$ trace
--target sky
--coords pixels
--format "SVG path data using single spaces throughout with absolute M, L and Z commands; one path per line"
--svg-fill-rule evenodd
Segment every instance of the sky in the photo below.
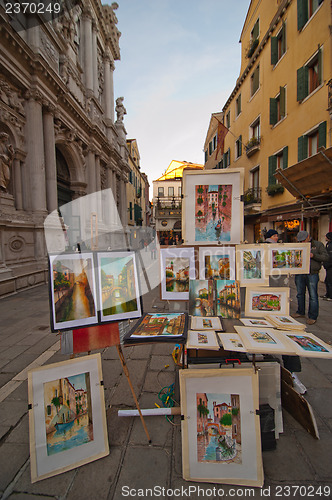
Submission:
M 204 164 L 203 148 L 212 113 L 221 111 L 236 83 L 240 70 L 241 45 L 239 41 L 250 0 L 203 0 L 116 0 L 119 6 L 115 13 L 118 19 L 117 27 L 121 33 L 120 41 L 121 61 L 115 61 L 114 82 L 115 98 L 123 96 L 126 110 L 124 121 L 128 139 L 136 139 L 139 145 L 141 171 L 147 173 L 152 193 L 152 182 L 163 174 L 172 160 Z

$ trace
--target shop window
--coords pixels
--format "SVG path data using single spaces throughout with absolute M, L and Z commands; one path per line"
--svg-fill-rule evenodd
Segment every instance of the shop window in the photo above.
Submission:
M 280 121 L 280 120 L 286 116 L 286 92 L 285 87 L 280 87 L 280 90 L 278 95 L 274 98 L 270 98 L 270 125 L 274 125 Z
M 286 25 L 287 24 L 283 23 L 282 27 L 278 34 L 274 37 L 271 37 L 271 64 L 274 65 L 278 62 L 285 53 L 286 51 Z
M 298 160 L 299 162 L 317 153 L 320 147 L 326 147 L 326 129 L 327 125 L 326 121 L 321 123 L 320 123 L 318 127 L 313 131 L 298 138 Z
M 313 15 L 321 4 L 322 4 L 324 0 L 297 0 L 297 16 L 298 30 L 300 31 L 305 25 L 308 21 Z
M 320 47 L 318 50 L 308 63 L 297 70 L 297 101 L 301 101 L 309 95 L 317 88 L 321 85 L 322 81 L 322 50 Z

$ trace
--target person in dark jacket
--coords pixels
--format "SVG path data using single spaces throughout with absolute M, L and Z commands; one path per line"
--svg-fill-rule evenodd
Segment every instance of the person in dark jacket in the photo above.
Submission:
M 323 267 L 325 268 L 326 272 L 325 282 L 326 288 L 326 294 L 322 298 L 325 300 L 331 301 L 332 299 L 332 232 L 328 232 L 326 235 L 326 249 L 329 256 L 329 260 L 328 261 L 323 263 Z
M 313 240 L 307 231 L 300 231 L 297 235 L 297 242 L 311 242 L 310 259 L 310 267 L 309 274 L 301 274 L 295 275 L 295 282 L 297 290 L 297 296 L 298 306 L 297 311 L 292 317 L 305 317 L 305 299 L 306 289 L 308 289 L 309 295 L 309 303 L 308 316 L 306 323 L 309 325 L 316 323 L 319 311 L 318 291 L 319 273 L 323 262 L 328 262 L 329 256 L 324 244 L 318 241 Z

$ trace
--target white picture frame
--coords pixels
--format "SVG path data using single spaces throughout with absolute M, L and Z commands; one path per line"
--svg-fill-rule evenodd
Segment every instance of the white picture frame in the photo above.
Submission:
M 240 243 L 243 239 L 243 203 L 241 199 L 243 188 L 244 170 L 240 168 L 223 170 L 197 171 L 184 170 L 182 180 L 182 191 L 184 195 L 182 206 L 182 233 L 185 244 L 202 245 Z
M 275 328 L 275 324 L 274 326 L 268 319 L 265 319 L 262 317 L 258 318 L 240 318 L 241 323 L 242 322 L 244 326 L 261 327 L 266 327 Z
M 219 317 L 207 317 L 191 316 L 190 319 L 191 319 L 190 326 L 192 330 L 223 330 L 223 327 L 221 321 Z
M 243 244 L 241 245 L 236 245 L 236 273 L 237 279 L 243 287 L 252 286 L 269 286 L 269 277 L 268 273 L 266 244 Z
M 40 367 L 28 372 L 29 412 L 30 446 L 31 478 L 32 483 L 67 471 L 103 457 L 109 455 L 103 381 L 102 382 L 101 354 L 95 354 Z M 64 426 L 71 426 L 68 433 Z M 75 425 L 79 428 L 75 432 Z M 82 427 L 84 432 L 82 436 Z
M 245 317 L 266 317 L 268 313 L 277 314 L 289 315 L 289 309 L 290 291 L 289 287 L 246 287 L 245 306 Z
M 294 350 L 296 354 L 303 357 L 319 358 L 332 359 L 332 349 L 330 345 L 329 345 L 313 334 L 305 331 L 280 331 L 280 334 L 287 338 L 288 341 Z
M 272 328 L 260 328 L 250 327 L 234 326 L 235 329 L 240 336 L 246 348 L 249 353 L 266 354 L 280 354 L 295 355 L 295 349 L 290 344 L 284 336 L 280 335 L 280 332 Z
M 266 245 L 267 247 L 268 261 L 268 273 L 271 275 L 298 274 L 308 274 L 310 267 L 310 242 L 306 243 L 274 243 Z
M 189 280 L 195 279 L 195 251 L 193 247 L 169 247 L 160 249 L 160 262 L 161 296 L 161 300 L 189 300 Z M 185 288 L 182 292 L 181 288 Z M 175 290 L 171 290 L 173 287 Z
M 182 452 L 183 476 L 186 481 L 193 481 L 240 485 L 249 486 L 263 486 L 263 472 L 260 433 L 260 424 L 257 412 L 259 407 L 258 386 L 258 375 L 253 368 L 235 369 L 192 369 L 179 371 L 182 423 Z M 215 440 L 218 444 L 218 435 L 224 444 L 223 448 L 214 443 L 207 452 L 206 447 L 208 439 L 209 427 L 214 427 L 216 433 Z M 214 421 L 208 426 L 208 416 L 209 412 Z M 223 412 L 223 404 L 228 407 Z M 226 412 L 231 413 L 229 417 L 225 416 Z
M 199 279 L 228 279 L 235 280 L 235 247 L 228 246 L 200 247 L 199 248 Z
M 219 340 L 220 341 L 222 345 L 224 350 L 229 351 L 242 352 L 246 354 L 247 350 L 239 334 L 234 332 L 235 333 L 217 333 Z
M 187 340 L 187 349 L 198 349 L 219 350 L 220 348 L 215 331 L 207 331 L 189 330 Z
M 296 320 L 291 316 L 287 315 L 273 314 L 269 314 L 266 316 L 266 320 L 271 322 L 273 326 L 279 329 L 284 330 L 304 330 L 306 327 L 306 325 Z

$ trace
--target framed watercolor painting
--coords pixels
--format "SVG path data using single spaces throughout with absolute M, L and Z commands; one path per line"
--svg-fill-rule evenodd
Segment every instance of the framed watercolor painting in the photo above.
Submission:
M 219 331 L 223 330 L 222 322 L 219 317 L 208 317 L 191 316 L 191 329 L 194 330 L 219 330 Z
M 181 412 L 183 416 L 182 424 L 182 452 L 183 476 L 185 480 L 194 481 L 252 486 L 263 486 L 263 473 L 261 449 L 259 416 L 256 412 L 259 407 L 258 384 L 258 375 L 253 368 L 235 369 L 195 369 L 179 371 L 180 387 Z
M 269 275 L 292 274 L 308 274 L 310 265 L 310 243 L 276 243 L 276 244 L 267 244 Z
M 190 280 L 189 285 L 189 314 L 192 316 L 199 316 L 206 317 L 215 316 L 214 285 L 214 280 Z
M 199 279 L 235 279 L 235 247 L 219 246 L 213 247 L 199 247 Z
M 29 409 L 31 480 L 35 482 L 67 471 L 110 454 L 107 435 L 104 390 L 102 383 L 101 358 L 100 353 L 40 367 L 28 373 Z
M 243 193 L 243 169 L 229 169 L 225 170 L 196 171 L 184 170 L 182 181 L 184 196 L 182 206 L 182 232 L 185 244 L 212 245 L 210 244 L 240 243 L 243 239 L 243 203 L 240 198 Z
M 234 332 L 235 333 L 217 333 L 219 340 L 222 345 L 224 350 L 230 351 L 243 352 L 247 352 L 247 351 L 241 338 L 238 334 Z
M 239 319 L 241 311 L 240 296 L 240 286 L 238 281 L 234 280 L 214 280 L 215 288 L 215 292 L 216 314 L 222 318 L 235 319 Z
M 99 288 L 99 297 L 101 322 L 117 321 L 132 318 L 136 318 L 141 316 L 142 312 L 137 272 L 135 252 L 98 252 L 97 256 Z
M 308 332 L 297 332 L 283 331 L 282 334 L 290 340 L 293 347 L 297 355 L 307 357 L 315 357 L 331 359 L 332 357 L 332 348 L 327 344 L 313 334 Z
M 188 333 L 187 344 L 187 348 L 192 349 L 202 349 L 215 350 L 219 350 L 220 348 L 216 335 L 215 331 L 201 331 L 189 330 Z
M 189 279 L 195 279 L 195 261 L 194 248 L 175 248 L 169 247 L 160 249 L 161 281 L 161 298 L 164 300 L 189 300 Z
M 147 342 L 180 342 L 184 343 L 186 341 L 188 328 L 188 315 L 184 312 L 179 313 L 146 313 L 132 329 L 124 336 L 124 344 L 132 343 Z
M 267 259 L 266 244 L 254 245 L 248 244 L 236 245 L 236 276 L 242 287 L 257 285 L 268 286 L 269 284 L 269 276 L 267 272 Z
M 291 355 L 295 353 L 294 349 L 286 339 L 277 330 L 270 328 L 259 328 L 251 327 L 233 326 L 240 336 L 248 352 L 260 354 L 286 354 Z
M 264 327 L 268 327 L 273 328 L 276 326 L 266 319 L 260 318 L 240 318 L 240 320 L 243 324 L 245 326 Z
M 245 316 L 264 317 L 269 313 L 287 315 L 289 315 L 289 303 L 290 291 L 289 287 L 246 287 L 245 312 Z
M 52 331 L 66 330 L 96 324 L 98 323 L 97 301 L 95 275 L 94 262 L 92 253 L 83 253 L 65 254 L 51 255 L 49 257 L 50 281 L 49 279 L 50 293 L 51 327 Z
M 271 322 L 273 326 L 279 329 L 286 330 L 304 330 L 306 327 L 306 325 L 296 320 L 290 316 L 281 315 L 275 314 L 270 314 L 266 315 L 267 320 Z

